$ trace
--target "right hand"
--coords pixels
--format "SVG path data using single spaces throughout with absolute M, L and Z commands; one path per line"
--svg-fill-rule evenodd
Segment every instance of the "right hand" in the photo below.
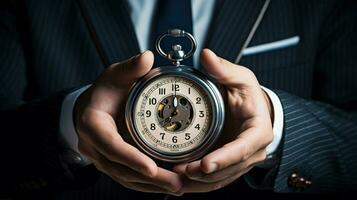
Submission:
M 171 171 L 158 167 L 154 161 L 142 153 L 136 148 L 123 140 L 128 133 L 124 120 L 124 109 L 129 90 L 133 83 L 139 78 L 145 75 L 152 67 L 154 58 L 152 52 L 148 51 L 123 62 L 114 64 L 108 67 L 98 78 L 91 87 L 84 92 L 77 100 L 74 110 L 74 118 L 79 140 L 78 146 L 81 153 L 87 157 L 92 161 L 96 168 L 109 176 L 114 180 L 125 187 L 135 190 L 145 192 L 174 194 L 181 189 L 182 184 L 179 175 Z

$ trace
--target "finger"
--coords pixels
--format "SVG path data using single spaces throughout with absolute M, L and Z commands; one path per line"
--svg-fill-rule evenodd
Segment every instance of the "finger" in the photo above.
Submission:
M 221 84 L 231 86 L 231 85 L 250 84 L 256 84 L 257 80 L 251 78 L 256 76 L 252 73 L 248 68 L 234 64 L 222 58 L 218 57 L 215 53 L 208 49 L 203 49 L 201 55 L 201 62 L 209 74 Z
M 107 159 L 103 156 L 97 153 L 97 158 L 95 162 L 94 162 L 96 166 L 109 176 L 116 180 L 120 180 L 122 184 L 123 183 L 139 183 L 144 184 L 153 185 L 159 188 L 172 192 L 176 192 L 181 189 L 182 184 L 179 175 L 170 171 L 160 168 L 159 168 L 157 173 L 155 177 L 148 177 L 135 171 L 131 169 L 126 166 L 113 162 Z
M 154 179 L 156 185 L 162 185 L 164 184 L 169 186 L 168 189 L 173 192 L 176 192 L 180 190 L 182 186 L 182 182 L 180 176 L 177 174 L 173 172 L 162 168 L 158 168 L 158 172 L 156 176 L 153 178 L 150 179 Z
M 221 181 L 216 182 L 212 183 L 208 183 L 196 181 L 194 180 L 186 179 L 180 192 L 185 193 L 190 193 L 207 192 L 217 190 L 222 188 L 226 186 L 231 183 L 237 179 L 242 175 L 249 171 L 252 168 L 248 168 L 240 173 L 238 173 L 233 176 L 228 177 L 228 178 Z
M 164 188 L 166 187 L 156 185 L 142 180 L 139 181 L 137 180 L 132 181 L 126 177 L 120 176 L 118 174 L 114 174 L 116 173 L 114 169 L 103 164 L 102 160 L 101 162 L 94 162 L 94 164 L 97 168 L 108 176 L 121 185 L 129 189 L 135 190 L 143 192 L 160 193 L 174 193 L 169 189 Z
M 266 147 L 269 143 L 271 137 L 265 137 L 267 131 L 256 127 L 251 127 L 244 131 L 233 141 L 229 143 L 207 155 L 202 159 L 201 166 L 201 170 L 205 173 L 212 173 L 216 171 L 220 170 L 237 163 L 246 161 L 253 154 L 261 149 Z
M 192 180 L 194 180 L 202 182 L 212 183 L 224 180 L 239 173 L 243 172 L 247 169 L 264 160 L 266 156 L 266 152 L 265 149 L 259 151 L 250 157 L 247 161 L 236 164 L 228 167 L 216 172 L 209 174 L 202 173 L 199 165 L 191 165 L 186 168 L 186 173 L 188 177 Z
M 109 163 L 112 165 L 107 167 L 110 171 L 111 175 L 123 181 L 123 182 L 132 183 L 137 183 L 153 185 L 155 186 L 171 192 L 176 192 L 181 189 L 182 184 L 179 175 L 170 171 L 160 168 L 159 169 L 157 175 L 154 177 L 148 177 L 136 172 L 125 166 L 118 164 L 114 165 L 113 163 Z
M 100 80 L 105 81 L 109 81 L 113 85 L 117 87 L 124 88 L 126 88 L 139 78 L 143 76 L 147 73 L 148 73 L 152 66 L 154 61 L 154 57 L 152 52 L 150 51 L 146 51 L 143 53 L 138 55 L 131 58 L 130 59 L 123 62 L 113 64 L 110 66 L 108 68 L 99 79 Z
M 189 163 L 181 163 L 183 164 L 178 164 L 173 167 L 172 170 L 174 172 L 178 174 L 182 174 L 186 173 L 186 167 L 187 167 Z
M 114 120 L 110 117 L 108 113 L 100 111 L 93 110 L 94 113 L 88 116 L 88 119 L 86 119 L 86 126 L 83 126 L 85 134 L 82 135 L 83 140 L 93 145 L 95 149 L 107 158 L 107 159 L 121 164 L 127 166 L 136 171 L 147 176 L 152 177 L 156 176 L 158 168 L 155 162 L 150 158 L 131 145 L 125 142 L 120 135 L 116 130 L 116 126 Z
M 201 160 L 197 160 L 199 161 L 195 161 L 188 164 L 185 169 L 185 172 L 184 172 L 186 176 L 190 178 L 191 177 L 200 177 L 204 176 L 204 174 L 201 169 Z

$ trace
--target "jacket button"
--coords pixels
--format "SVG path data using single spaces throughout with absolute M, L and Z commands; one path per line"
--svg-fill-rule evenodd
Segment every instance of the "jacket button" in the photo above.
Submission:
M 288 186 L 295 189 L 299 190 L 303 190 L 306 189 L 312 185 L 312 182 L 304 177 L 300 176 L 297 172 L 295 172 L 291 174 L 288 179 Z

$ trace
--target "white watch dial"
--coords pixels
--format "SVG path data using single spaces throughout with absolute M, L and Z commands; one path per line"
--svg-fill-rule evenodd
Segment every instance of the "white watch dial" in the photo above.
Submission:
M 140 93 L 134 106 L 134 125 L 141 139 L 150 147 L 161 153 L 172 155 L 188 152 L 200 145 L 207 135 L 212 119 L 212 108 L 210 99 L 205 91 L 198 85 L 186 78 L 171 76 L 166 76 L 158 79 L 148 84 Z

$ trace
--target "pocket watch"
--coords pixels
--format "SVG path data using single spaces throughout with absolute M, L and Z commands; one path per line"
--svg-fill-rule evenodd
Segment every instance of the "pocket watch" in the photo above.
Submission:
M 171 29 L 159 36 L 156 42 L 156 49 L 160 55 L 172 62 L 172 65 L 156 67 L 134 84 L 130 91 L 126 105 L 125 114 L 127 127 L 134 142 L 143 152 L 156 159 L 163 161 L 175 163 L 192 161 L 201 157 L 209 151 L 217 140 L 223 127 L 225 114 L 223 99 L 216 85 L 211 81 L 202 73 L 190 66 L 181 65 L 180 62 L 194 54 L 197 45 L 195 39 L 190 33 L 177 29 Z M 181 45 L 177 44 L 173 45 L 171 51 L 166 53 L 162 50 L 160 45 L 164 37 L 188 38 L 191 43 L 191 49 L 187 54 L 182 49 Z

